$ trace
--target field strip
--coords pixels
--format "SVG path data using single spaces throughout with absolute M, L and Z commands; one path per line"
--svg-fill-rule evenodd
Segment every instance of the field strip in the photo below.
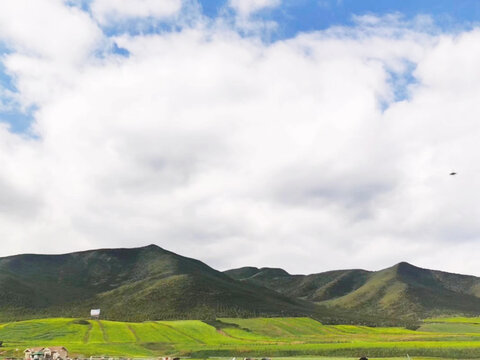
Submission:
M 269 344 L 277 344 L 280 342 L 276 340 L 271 340 L 261 339 L 263 340 L 256 339 L 254 340 L 243 337 L 235 336 L 227 333 L 222 329 L 216 329 L 217 333 L 221 334 L 223 336 L 233 339 L 241 341 L 244 341 L 248 343 L 264 344 L 268 345 Z
M 223 336 L 234 339 L 242 340 L 246 340 L 245 339 L 239 338 L 226 333 L 226 332 L 221 329 L 216 329 L 217 333 L 218 333 Z
M 104 338 L 105 343 L 109 343 L 110 342 L 109 339 L 108 335 L 103 324 L 100 320 L 97 320 L 97 324 L 98 323 L 103 335 L 103 340 Z
M 160 327 L 163 326 L 168 328 L 181 334 L 186 337 L 191 339 L 197 343 L 200 344 L 205 345 L 206 343 L 196 338 L 170 325 L 163 323 L 153 322 L 152 324 L 156 325 Z
M 129 330 L 133 335 L 136 340 L 137 343 L 140 342 L 140 339 L 138 335 L 134 329 L 133 329 L 131 325 L 127 325 L 127 327 Z
M 87 344 L 89 342 L 90 334 L 92 330 L 93 326 L 91 323 L 89 323 L 88 328 L 85 334 L 83 339 L 83 343 Z

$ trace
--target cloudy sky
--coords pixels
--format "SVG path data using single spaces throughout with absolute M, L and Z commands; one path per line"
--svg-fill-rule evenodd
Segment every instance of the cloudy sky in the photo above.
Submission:
M 477 1 L 429 1 L 273 0 L 1 0 L 0 9 L 0 256 L 29 252 L 58 253 L 102 247 L 131 247 L 155 244 L 222 269 L 246 265 L 282 267 L 293 273 L 309 273 L 342 268 L 380 269 L 404 260 L 423 267 L 480 275 L 480 56 L 480 6 Z

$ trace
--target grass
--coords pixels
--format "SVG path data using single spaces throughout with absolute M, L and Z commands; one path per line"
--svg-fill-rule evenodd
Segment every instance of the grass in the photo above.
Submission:
M 107 321 L 101 321 L 104 331 L 107 334 L 108 342 L 113 343 L 135 343 L 137 340 L 135 335 L 132 331 L 128 324 L 119 322 Z
M 429 323 L 423 325 L 418 329 L 421 331 L 427 331 L 441 333 L 466 334 L 480 334 L 480 324 L 456 323 Z
M 440 358 L 480 358 L 480 318 L 445 318 L 427 319 L 421 327 L 415 331 L 397 327 L 379 328 L 351 325 L 324 325 L 310 318 L 263 318 L 245 319 L 223 318 L 209 323 L 197 320 L 173 321 L 152 321 L 140 323 L 131 323 L 107 321 L 83 321 L 76 319 L 59 318 L 51 319 L 33 320 L 0 324 L 0 341 L 4 341 L 4 347 L 0 349 L 0 356 L 19 356 L 26 347 L 62 345 L 67 347 L 72 355 L 79 356 L 155 357 L 165 355 L 176 355 L 203 358 L 217 356 L 297 357 L 316 356 L 352 357 L 357 358 L 364 355 L 371 357 L 404 357 L 407 353 L 416 359 L 420 357 L 432 356 Z
M 425 323 L 459 323 L 476 324 L 480 324 L 480 317 L 441 317 L 437 318 L 429 318 L 424 320 Z

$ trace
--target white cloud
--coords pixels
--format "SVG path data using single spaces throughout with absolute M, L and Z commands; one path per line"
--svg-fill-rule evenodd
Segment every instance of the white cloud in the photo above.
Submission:
M 143 18 L 147 17 L 164 18 L 172 16 L 176 14 L 180 11 L 182 4 L 182 0 L 94 0 L 91 5 L 91 9 L 94 17 L 102 24 L 107 24 L 126 20 L 130 18 Z
M 38 140 L 10 133 L 4 125 L 0 129 L 0 233 L 3 255 L 24 252 L 57 252 L 109 246 L 136 246 L 154 242 L 168 249 L 200 258 L 217 267 L 257 265 L 282 266 L 293 272 L 313 272 L 335 268 L 358 267 L 376 269 L 404 259 L 425 266 L 478 274 L 475 256 L 480 235 L 478 187 L 480 181 L 478 159 L 480 73 L 476 65 L 480 60 L 480 32 L 433 36 L 400 23 L 389 25 L 384 21 L 364 22 L 353 28 L 334 28 L 267 45 L 255 37 L 242 38 L 229 28 L 186 28 L 177 32 L 109 39 L 130 52 L 128 59 L 108 54 L 103 60 L 91 56 L 100 43 L 108 45 L 91 18 L 80 11 L 50 0 L 38 18 L 53 21 L 56 16 L 67 17 L 87 31 L 81 35 L 66 27 L 65 32 L 42 29 L 48 41 L 34 31 L 35 25 L 29 31 L 1 22 L 0 35 L 14 49 L 3 61 L 19 87 L 19 103 L 36 105 L 35 126 Z M 409 70 L 407 64 L 414 64 L 417 83 L 408 87 L 409 99 L 395 103 L 390 75 Z M 18 15 L 15 21 L 30 27 L 31 16 L 20 11 L 16 2 L 2 2 L 3 21 Z M 78 46 L 71 55 L 65 47 L 72 36 Z M 459 171 L 457 177 L 447 176 L 451 170 Z
M 229 6 L 235 10 L 240 16 L 245 17 L 251 14 L 259 11 L 266 8 L 271 8 L 279 6 L 282 0 L 229 0 Z
M 87 55 L 98 45 L 103 35 L 87 14 L 77 8 L 65 6 L 62 0 L 40 0 L 36 1 L 24 0 L 5 0 L 0 2 L 0 39 L 6 40 L 7 45 L 20 53 L 45 58 L 50 61 L 61 62 L 67 61 L 72 62 L 82 62 Z
M 3 97 L 13 103 L 25 109 L 38 103 L 42 104 L 55 98 L 57 91 L 62 92 L 65 87 L 72 83 L 83 67 L 92 60 L 92 54 L 98 49 L 105 45 L 106 41 L 101 31 L 89 15 L 75 7 L 65 6 L 62 0 L 40 0 L 36 1 L 22 0 L 6 0 L 0 2 L 0 43 L 4 44 L 9 51 L 0 58 L 19 93 L 5 92 Z

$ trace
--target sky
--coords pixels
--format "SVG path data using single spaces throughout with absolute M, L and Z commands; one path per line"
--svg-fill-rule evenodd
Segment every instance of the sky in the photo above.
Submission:
M 152 243 L 185 256 L 197 258 L 220 270 L 244 266 L 281 267 L 292 273 L 312 273 L 335 269 L 358 268 L 377 270 L 405 261 L 423 267 L 480 276 L 477 255 L 480 250 L 480 66 L 480 6 L 479 1 L 233 0 L 1 0 L 0 13 L 0 256 L 24 253 L 60 253 L 99 248 L 144 246 Z

